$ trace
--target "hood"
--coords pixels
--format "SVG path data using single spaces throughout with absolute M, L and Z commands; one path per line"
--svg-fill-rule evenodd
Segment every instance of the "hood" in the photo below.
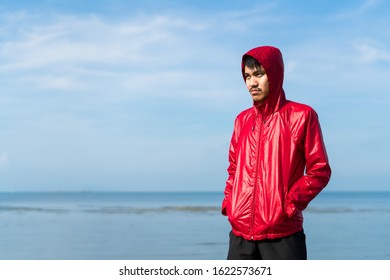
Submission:
M 257 60 L 264 68 L 266 72 L 268 78 L 269 84 L 269 94 L 267 99 L 261 104 L 257 104 L 254 101 L 254 105 L 263 111 L 265 116 L 267 116 L 277 111 L 286 103 L 286 99 L 285 94 L 283 88 L 284 70 L 284 66 L 283 59 L 281 51 L 277 48 L 270 46 L 261 46 L 250 50 L 242 56 L 250 56 Z M 243 77 L 245 81 L 243 60 L 242 59 L 241 68 Z

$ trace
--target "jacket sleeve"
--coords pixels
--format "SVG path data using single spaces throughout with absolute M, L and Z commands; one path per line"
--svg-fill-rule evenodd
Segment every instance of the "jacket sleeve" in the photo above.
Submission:
M 226 186 L 224 192 L 224 198 L 222 204 L 222 209 L 221 213 L 226 216 L 228 215 L 227 208 L 230 206 L 231 202 L 231 195 L 235 176 L 236 172 L 236 147 L 238 139 L 238 131 L 237 133 L 238 127 L 238 120 L 236 119 L 235 121 L 233 134 L 231 138 L 229 149 L 229 153 L 228 157 L 229 161 L 229 165 L 227 170 L 228 172 L 228 178 L 226 182 Z
M 316 197 L 327 184 L 329 182 L 331 174 L 331 169 L 329 163 L 317 114 L 312 108 L 307 114 L 307 121 L 305 124 L 303 131 L 303 141 L 302 145 L 306 163 L 306 174 L 296 181 L 291 187 L 287 197 L 286 212 L 289 217 L 293 216 L 298 211 L 302 211 L 306 208 L 310 201 Z

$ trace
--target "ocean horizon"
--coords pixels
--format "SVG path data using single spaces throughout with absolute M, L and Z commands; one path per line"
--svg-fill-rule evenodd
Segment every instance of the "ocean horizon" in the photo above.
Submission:
M 0 226 L 1 230 L 0 247 L 0 260 L 85 260 L 107 260 L 111 259 L 142 260 L 158 259 L 165 260 L 211 260 L 226 259 L 230 226 L 226 218 L 220 214 L 220 207 L 224 192 L 104 192 L 86 191 L 78 192 L 0 192 Z M 315 198 L 304 212 L 304 225 L 307 241 L 309 259 L 354 260 L 390 259 L 390 234 L 388 230 L 390 223 L 390 192 L 338 191 L 324 191 Z

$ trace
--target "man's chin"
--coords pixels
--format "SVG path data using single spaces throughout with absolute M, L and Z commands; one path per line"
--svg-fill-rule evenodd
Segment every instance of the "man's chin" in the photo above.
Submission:
M 258 104 L 258 105 L 262 104 L 265 100 L 266 99 L 258 98 L 252 98 L 254 103 Z

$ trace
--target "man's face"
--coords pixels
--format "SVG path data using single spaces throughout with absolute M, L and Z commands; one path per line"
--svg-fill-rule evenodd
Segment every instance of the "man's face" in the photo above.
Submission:
M 244 72 L 244 73 L 246 85 L 252 97 L 253 101 L 261 103 L 263 103 L 266 98 L 268 97 L 269 91 L 269 86 L 267 74 L 262 66 L 259 67 L 261 68 L 249 68 L 245 65 Z

